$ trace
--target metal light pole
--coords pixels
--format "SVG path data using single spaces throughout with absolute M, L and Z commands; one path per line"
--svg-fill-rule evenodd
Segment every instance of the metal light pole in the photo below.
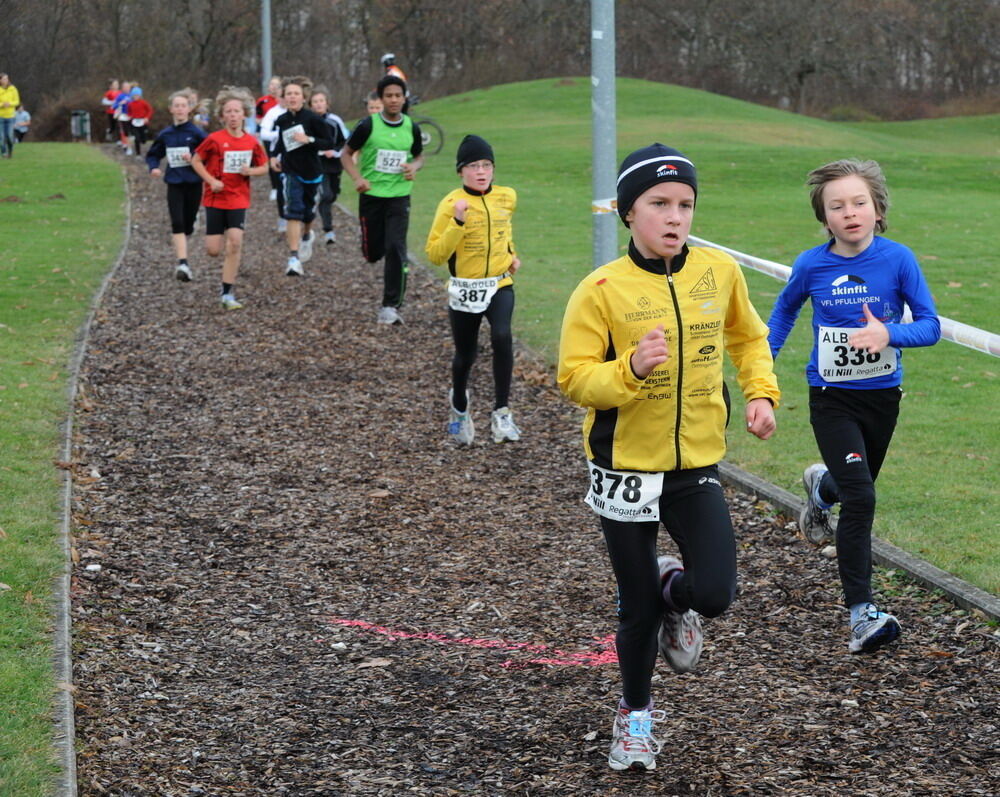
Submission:
M 261 48 L 262 92 L 266 93 L 270 78 L 273 73 L 272 66 L 271 43 L 271 5 L 270 0 L 261 0 Z
M 593 268 L 617 258 L 616 179 L 616 103 L 615 80 L 615 27 L 614 0 L 591 0 L 592 94 L 592 162 Z

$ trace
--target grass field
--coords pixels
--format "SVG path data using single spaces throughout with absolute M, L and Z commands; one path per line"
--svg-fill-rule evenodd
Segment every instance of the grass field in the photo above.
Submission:
M 920 259 L 942 315 L 986 329 L 996 326 L 997 277 L 992 273 L 999 241 L 995 221 L 1000 215 L 1000 116 L 893 123 L 830 123 L 688 89 L 633 80 L 618 82 L 618 157 L 655 140 L 677 147 L 693 159 L 699 170 L 699 200 L 693 234 L 758 256 L 790 264 L 797 253 L 824 240 L 811 213 L 803 180 L 810 169 L 839 157 L 872 157 L 884 165 L 890 188 L 889 236 L 908 244 Z M 429 158 L 414 191 L 410 247 L 420 253 L 438 200 L 458 183 L 453 155 L 462 136 L 472 131 L 489 139 L 497 154 L 497 182 L 514 186 L 520 195 L 514 233 L 525 267 L 519 275 L 515 327 L 519 337 L 554 361 L 563 309 L 571 289 L 591 267 L 590 83 L 581 78 L 507 85 L 421 104 L 416 110 L 439 121 L 448 136 L 442 155 Z M 904 353 L 906 395 L 899 427 L 881 481 L 877 531 L 881 536 L 994 593 L 1000 592 L 1000 541 L 995 473 L 999 434 L 996 419 L 998 361 L 944 341 L 933 348 Z M 803 370 L 809 349 L 808 308 L 776 364 L 784 396 L 777 437 L 766 444 L 744 434 L 731 434 L 729 460 L 799 494 L 802 467 L 818 459 L 809 426 Z M 782 284 L 769 277 L 747 273 L 754 301 L 765 320 Z
M 62 563 L 58 538 L 60 502 L 58 472 L 52 463 L 59 455 L 59 427 L 67 415 L 66 370 L 75 333 L 85 317 L 90 300 L 118 250 L 123 232 L 123 197 L 121 173 L 99 151 L 79 144 L 19 144 L 14 159 L 0 161 L 0 314 L 0 568 L 0 795 L 26 797 L 49 794 L 56 767 L 52 751 L 52 585 Z

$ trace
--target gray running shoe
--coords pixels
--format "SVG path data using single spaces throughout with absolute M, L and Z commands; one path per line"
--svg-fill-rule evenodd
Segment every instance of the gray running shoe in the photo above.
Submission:
M 182 263 L 177 265 L 175 272 L 175 276 L 178 281 L 189 282 L 194 278 L 192 272 L 188 265 Z
M 221 295 L 221 306 L 227 310 L 235 310 L 242 309 L 243 305 L 237 300 L 233 294 L 229 293 Z
M 830 522 L 830 511 L 821 507 L 818 502 L 818 494 L 819 484 L 828 469 L 822 463 L 816 463 L 806 468 L 803 473 L 803 484 L 806 494 L 806 501 L 799 517 L 799 527 L 802 533 L 809 542 L 815 545 L 820 545 L 833 539 L 834 535 Z
M 615 771 L 632 770 L 654 770 L 656 766 L 656 757 L 662 745 L 653 733 L 653 725 L 664 720 L 666 714 L 660 710 L 643 710 L 633 711 L 619 706 L 616 710 L 608 761 L 610 767 Z
M 694 611 L 677 612 L 665 607 L 663 618 L 658 635 L 658 645 L 660 653 L 671 668 L 677 673 L 685 673 L 694 670 L 700 658 L 703 644 L 703 634 L 700 616 Z M 658 561 L 661 585 L 670 573 L 676 570 L 683 570 L 683 564 L 675 557 L 661 556 Z
M 299 245 L 299 260 L 303 263 L 307 262 L 311 259 L 313 252 L 314 237 L 311 231 L 308 236 L 304 235 L 301 239 Z
M 892 615 L 879 611 L 875 605 L 870 603 L 863 617 L 852 626 L 849 647 L 850 653 L 870 653 L 896 640 L 901 635 L 901 628 L 897 619 Z
M 494 442 L 499 443 L 506 441 L 520 441 L 520 430 L 514 423 L 511 411 L 506 406 L 493 411 L 491 419 L 491 429 L 493 436 Z
M 301 262 L 299 258 L 293 256 L 288 259 L 286 270 L 286 276 L 304 276 L 304 270 Z
M 467 406 L 465 412 L 460 412 L 454 408 L 453 391 L 449 390 L 449 421 L 447 429 L 449 435 L 458 443 L 464 445 L 471 445 L 474 439 L 474 426 L 470 411 L 468 392 L 466 392 L 466 402 Z
M 389 306 L 383 306 L 380 310 L 377 317 L 377 323 L 387 325 L 399 325 L 403 323 L 403 320 L 396 308 Z

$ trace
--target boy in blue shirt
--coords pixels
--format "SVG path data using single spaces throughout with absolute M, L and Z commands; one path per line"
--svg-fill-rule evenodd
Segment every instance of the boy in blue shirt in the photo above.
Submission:
M 930 291 L 913 253 L 907 247 L 878 235 L 887 229 L 888 192 L 882 170 L 875 161 L 838 160 L 810 172 L 807 182 L 815 215 L 826 228 L 831 240 L 798 255 L 789 281 L 777 299 L 768 323 L 771 352 L 776 359 L 807 297 L 813 305 L 813 349 L 805 372 L 810 389 L 810 420 L 824 464 L 809 465 L 802 476 L 808 499 L 799 521 L 803 534 L 816 545 L 832 536 L 828 513 L 834 503 L 841 503 L 836 540 L 839 570 L 846 606 L 851 610 L 849 652 L 867 654 L 895 640 L 901 634 L 899 621 L 876 607 L 871 587 L 872 564 L 871 535 L 876 500 L 874 484 L 883 463 L 898 418 L 902 376 L 901 348 L 932 345 L 940 338 L 940 325 Z M 905 304 L 912 310 L 913 323 L 902 323 Z
M 171 93 L 169 109 L 174 123 L 160 132 L 152 144 L 146 156 L 146 162 L 152 178 L 163 177 L 167 187 L 167 202 L 171 224 L 172 240 L 177 262 L 175 273 L 177 279 L 188 283 L 193 277 L 187 258 L 187 238 L 192 235 L 202 196 L 202 181 L 190 165 L 193 153 L 206 136 L 205 132 L 190 121 L 191 106 L 188 95 L 182 91 Z M 166 173 L 159 166 L 165 157 L 167 161 Z

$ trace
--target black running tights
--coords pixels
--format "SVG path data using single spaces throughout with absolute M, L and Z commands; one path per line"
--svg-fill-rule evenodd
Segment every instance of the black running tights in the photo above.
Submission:
M 453 404 L 456 410 L 463 411 L 467 410 L 466 393 L 469 376 L 478 352 L 478 335 L 483 315 L 489 320 L 491 344 L 493 355 L 493 370 L 495 390 L 494 409 L 508 406 L 514 360 L 511 321 L 515 302 L 513 286 L 508 285 L 496 291 L 485 313 L 470 313 L 448 309 L 455 349 L 452 365 Z
M 716 466 L 664 473 L 664 488 L 659 505 L 661 521 L 679 549 L 685 572 L 671 583 L 671 599 L 676 609 L 682 611 L 693 609 L 705 617 L 715 617 L 723 613 L 733 600 L 736 589 L 736 557 L 734 532 Z M 618 587 L 618 624 L 616 644 L 625 702 L 632 708 L 643 708 L 650 702 L 650 685 L 657 654 L 657 636 L 665 607 L 657 565 L 657 538 L 660 522 L 624 522 L 601 517 L 601 524 Z

